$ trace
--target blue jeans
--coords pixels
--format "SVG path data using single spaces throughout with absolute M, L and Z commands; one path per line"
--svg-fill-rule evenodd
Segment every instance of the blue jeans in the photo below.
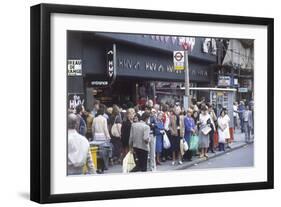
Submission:
M 244 122 L 244 126 L 245 136 L 245 142 L 250 142 L 251 130 L 251 128 L 248 124 L 248 122 Z

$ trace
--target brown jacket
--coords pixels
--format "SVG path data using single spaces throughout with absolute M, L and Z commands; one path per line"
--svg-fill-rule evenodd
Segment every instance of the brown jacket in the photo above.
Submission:
M 184 120 L 185 116 L 183 115 L 178 116 L 180 117 L 180 137 L 184 138 L 182 137 L 184 137 L 185 129 L 184 124 Z
M 171 115 L 170 117 L 170 121 L 169 128 L 172 136 L 179 136 L 178 129 L 179 126 L 177 126 L 177 119 L 176 115 Z

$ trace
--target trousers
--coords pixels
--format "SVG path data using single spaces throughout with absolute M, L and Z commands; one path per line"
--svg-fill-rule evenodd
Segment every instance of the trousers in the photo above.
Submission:
M 147 164 L 148 152 L 144 150 L 138 148 L 134 148 L 135 155 L 136 159 L 136 166 L 130 171 L 132 172 L 136 172 L 140 171 L 144 172 L 147 171 Z
M 244 126 L 245 138 L 245 142 L 250 142 L 251 131 L 251 127 L 247 124 L 249 123 L 244 121 Z
M 150 170 L 155 171 L 156 169 L 155 151 L 156 147 L 156 137 L 152 134 L 150 135 L 149 150 L 149 155 L 150 159 L 149 162 L 149 166 Z

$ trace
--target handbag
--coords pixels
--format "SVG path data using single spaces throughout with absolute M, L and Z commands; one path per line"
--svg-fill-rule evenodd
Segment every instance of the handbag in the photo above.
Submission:
M 167 132 L 164 132 L 163 137 L 163 145 L 164 149 L 169 149 L 171 146 L 169 139 L 166 133 Z
M 193 151 L 197 151 L 198 149 L 199 141 L 199 137 L 195 135 L 192 135 L 189 141 L 189 150 Z
M 121 137 L 121 130 L 120 132 L 121 124 L 120 123 L 116 123 L 117 116 L 116 115 L 114 123 L 111 128 L 111 132 L 112 136 L 117 137 Z
M 122 166 L 123 170 L 123 173 L 128 173 L 136 166 L 133 153 L 130 150 L 126 155 L 123 160 Z

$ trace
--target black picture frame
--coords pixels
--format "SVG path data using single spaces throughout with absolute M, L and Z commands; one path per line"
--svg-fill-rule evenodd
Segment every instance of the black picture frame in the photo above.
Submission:
M 111 8 L 80 6 L 50 4 L 40 4 L 31 7 L 31 34 L 30 39 L 31 55 L 30 59 L 31 65 L 31 143 L 30 159 L 31 161 L 30 188 L 30 199 L 35 202 L 46 203 L 80 201 L 111 199 L 157 196 L 218 192 L 264 189 L 272 189 L 274 186 L 274 143 L 273 139 L 274 125 L 274 81 L 273 77 L 274 73 L 273 67 L 274 59 L 274 20 L 271 18 L 219 15 L 208 14 L 172 12 L 164 11 L 143 10 Z M 92 192 L 68 194 L 58 194 L 52 195 L 50 192 L 50 172 L 51 168 L 50 155 L 51 145 L 50 141 L 51 119 L 50 100 L 52 99 L 50 89 L 51 88 L 50 81 L 51 77 L 50 70 L 50 15 L 53 13 L 59 13 L 123 17 L 146 18 L 168 20 L 176 20 L 200 22 L 214 23 L 226 23 L 254 25 L 260 25 L 267 26 L 267 60 L 267 72 L 268 80 L 267 91 L 268 95 L 267 100 L 268 127 L 267 136 L 267 182 L 256 182 L 232 184 L 207 185 L 203 186 L 179 187 L 146 189 L 98 192 Z

